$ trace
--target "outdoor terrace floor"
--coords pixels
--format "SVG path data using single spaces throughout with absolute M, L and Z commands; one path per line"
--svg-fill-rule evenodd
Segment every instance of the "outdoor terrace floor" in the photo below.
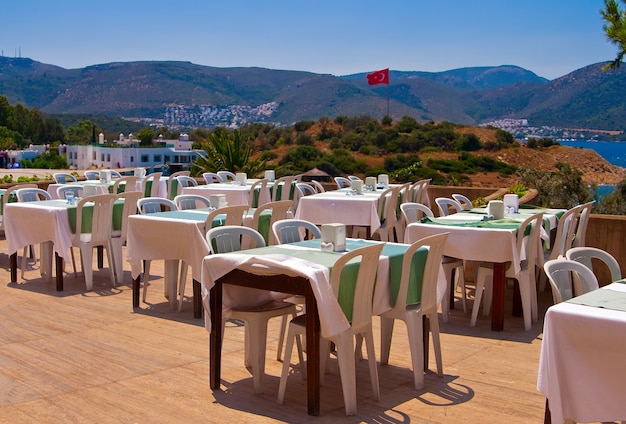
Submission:
M 27 271 L 24 279 L 18 274 L 19 283 L 10 283 L 6 241 L 0 241 L 0 362 L 0 422 L 13 423 L 174 423 L 249 422 L 322 423 L 327 422 L 408 423 L 539 423 L 543 421 L 545 398 L 535 389 L 543 323 L 535 323 L 530 332 L 523 331 L 522 317 L 512 317 L 510 311 L 511 287 L 507 291 L 504 332 L 491 332 L 488 319 L 481 316 L 476 327 L 469 327 L 469 314 L 463 314 L 459 301 L 447 324 L 441 322 L 444 377 L 440 379 L 432 370 L 426 374 L 426 389 L 417 391 L 413 387 L 409 352 L 404 323 L 396 323 L 389 366 L 380 366 L 381 401 L 372 399 L 366 360 L 357 367 L 358 416 L 346 418 L 336 361 L 332 361 L 321 391 L 321 414 L 316 417 L 307 415 L 305 385 L 297 371 L 290 377 L 284 405 L 275 402 L 282 363 L 274 359 L 280 319 L 270 321 L 264 394 L 254 394 L 250 372 L 243 366 L 243 327 L 229 321 L 226 328 L 222 361 L 222 391 L 213 392 L 208 385 L 208 335 L 202 321 L 193 318 L 191 302 L 187 301 L 181 313 L 171 310 L 163 295 L 161 260 L 152 263 L 153 284 L 148 289 L 148 303 L 134 311 L 131 304 L 130 271 L 125 272 L 125 284 L 114 288 L 110 286 L 107 269 L 95 273 L 94 290 L 86 293 L 83 278 L 69 273 L 65 275 L 65 292 L 56 292 L 54 282 L 46 282 L 39 277 L 39 264 Z M 551 293 L 540 293 L 540 316 L 551 302 Z M 374 318 L 377 356 L 379 352 L 379 319 Z M 430 370 L 436 369 L 431 352 Z M 187 284 L 189 297 L 192 284 Z

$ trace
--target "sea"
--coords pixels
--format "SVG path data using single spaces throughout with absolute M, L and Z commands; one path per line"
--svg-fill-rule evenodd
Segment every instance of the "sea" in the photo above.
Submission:
M 594 150 L 610 163 L 621 167 L 626 168 L 626 141 L 621 142 L 613 141 L 580 140 L 573 141 L 567 140 L 558 140 L 561 145 L 566 146 L 589 149 Z M 615 187 L 614 185 L 603 185 L 598 187 L 598 195 L 601 197 L 611 193 Z

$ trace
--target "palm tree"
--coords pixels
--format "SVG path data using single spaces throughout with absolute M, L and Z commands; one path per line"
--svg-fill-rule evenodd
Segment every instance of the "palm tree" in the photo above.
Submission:
M 619 67 L 623 58 L 626 53 L 626 12 L 620 9 L 617 3 L 617 0 L 604 0 L 604 8 L 600 12 L 603 18 L 603 20 L 607 22 L 603 27 L 606 35 L 610 42 L 618 46 L 618 53 L 614 61 L 604 66 L 603 69 L 615 69 Z M 623 1 L 626 6 L 626 1 Z
M 199 156 L 193 164 L 193 175 L 199 175 L 205 172 L 214 172 L 222 170 L 227 170 L 233 172 L 244 172 L 252 177 L 256 176 L 264 170 L 266 165 L 265 161 L 251 160 L 251 156 L 253 152 L 253 145 L 249 142 L 242 142 L 239 131 L 235 130 L 231 139 L 228 132 L 225 129 L 219 128 L 209 134 L 209 142 L 202 142 L 202 149 L 206 152 L 206 156 Z

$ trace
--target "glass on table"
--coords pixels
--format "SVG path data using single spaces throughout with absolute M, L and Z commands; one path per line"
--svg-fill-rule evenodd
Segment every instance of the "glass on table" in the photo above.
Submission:
M 68 204 L 73 204 L 74 200 L 74 192 L 70 190 L 69 190 L 65 192 L 65 198 Z

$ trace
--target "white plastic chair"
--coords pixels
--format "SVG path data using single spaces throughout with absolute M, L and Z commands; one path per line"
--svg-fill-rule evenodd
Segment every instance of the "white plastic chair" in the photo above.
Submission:
M 169 175 L 168 179 L 166 183 L 167 197 L 172 199 L 179 194 L 180 187 L 178 184 L 178 177 L 184 176 L 187 177 L 190 175 L 190 171 L 179 171 Z M 177 184 L 174 189 L 173 181 L 176 180 Z
M 321 233 L 319 228 L 309 221 L 298 219 L 284 219 L 273 222 L 272 229 L 276 241 L 280 244 L 292 243 L 308 239 L 317 239 L 321 238 Z
M 303 196 L 317 194 L 317 191 L 313 186 L 306 183 L 297 183 L 296 186 L 299 189 Z
M 532 322 L 536 322 L 538 318 L 537 295 L 536 289 L 535 268 L 540 243 L 540 236 L 542 225 L 543 213 L 537 213 L 526 219 L 520 226 L 517 232 L 516 247 L 521 261 L 519 273 L 515 273 L 515 268 L 510 264 L 506 272 L 506 277 L 516 279 L 519 284 L 524 320 L 525 330 L 529 331 L 532 326 Z M 493 263 L 480 263 L 476 275 L 476 289 L 470 324 L 475 327 L 484 288 L 487 293 L 483 305 L 483 314 L 488 316 L 491 306 L 491 294 L 493 275 Z M 529 234 L 526 236 L 526 230 L 530 226 Z
M 117 284 L 115 273 L 115 265 L 113 257 L 113 250 L 111 237 L 112 231 L 112 220 L 113 204 L 118 196 L 111 194 L 103 194 L 101 195 L 96 195 L 81 199 L 78 203 L 76 209 L 76 228 L 73 240 L 72 245 L 79 248 L 81 253 L 81 262 L 87 290 L 92 290 L 93 286 L 93 248 L 101 246 L 106 249 L 111 281 L 114 286 Z M 86 203 L 92 204 L 93 211 L 92 213 L 91 232 L 87 233 L 82 233 L 82 211 Z
M 272 202 L 284 200 L 288 200 L 291 198 L 291 194 L 292 184 L 298 183 L 299 177 L 297 176 L 284 176 L 275 180 L 272 187 Z M 280 196 L 279 198 L 278 191 L 280 185 Z
M 121 173 L 115 170 L 109 170 L 110 173 L 112 178 L 120 178 L 122 177 Z
M 162 173 L 160 172 L 155 172 L 146 176 L 142 181 L 142 191 L 145 197 L 158 197 L 159 193 L 159 183 Z M 148 184 L 151 180 L 151 185 L 149 192 L 147 189 Z
M 471 210 L 473 207 L 472 201 L 467 197 L 466 196 L 461 194 L 455 193 L 456 194 L 452 194 L 452 198 L 458 202 L 462 206 L 464 210 Z
M 545 262 L 543 267 L 552 289 L 553 299 L 555 304 L 565 301 L 577 296 L 599 288 L 597 279 L 590 268 L 582 263 L 562 257 Z
M 232 172 L 223 170 L 222 171 L 218 171 L 217 174 L 223 182 L 234 181 L 236 180 L 236 174 Z
M 53 176 L 54 179 L 57 184 L 64 184 L 74 182 L 78 181 L 77 180 L 75 176 L 71 174 L 67 173 L 54 173 Z
M 334 343 L 336 348 L 344 400 L 346 415 L 353 415 L 357 414 L 355 355 L 355 337 L 365 339 L 372 391 L 376 400 L 380 400 L 380 391 L 372 328 L 372 304 L 373 294 L 379 260 L 384 243 L 379 243 L 353 250 L 341 256 L 333 266 L 330 276 L 330 282 L 333 292 L 337 297 L 341 284 L 340 278 L 342 271 L 348 262 L 360 256 L 360 263 L 354 291 L 353 312 L 349 328 L 343 332 L 328 339 L 324 338 L 320 339 L 320 370 L 324 373 L 327 359 L 329 355 L 330 342 Z M 306 331 L 306 315 L 300 315 L 289 322 L 285 356 L 280 381 L 277 400 L 279 404 L 283 404 L 294 340 L 300 340 Z
M 121 283 L 123 282 L 123 267 L 124 263 L 122 250 L 122 246 L 126 244 L 127 237 L 128 217 L 138 213 L 137 201 L 144 195 L 138 191 L 128 191 L 117 194 L 117 199 L 123 199 L 124 203 L 121 221 L 121 229 L 119 230 L 112 229 L 111 237 L 113 250 L 113 257 L 116 273 L 116 280 Z
M 581 247 L 585 246 L 586 236 L 587 229 L 590 216 L 595 200 L 587 203 L 583 204 L 579 207 L 579 213 L 578 222 L 576 230 L 572 244 L 572 247 Z
M 198 182 L 195 178 L 188 176 L 187 176 L 182 175 L 175 178 L 178 180 L 178 183 L 181 188 L 186 187 L 193 187 L 198 186 Z
M 315 188 L 318 193 L 322 193 L 325 192 L 325 189 L 323 185 L 319 182 L 315 180 L 311 180 L 310 182 Z
M 253 215 L 251 228 L 259 231 L 259 223 L 260 217 L 266 210 L 271 210 L 270 225 L 270 229 L 268 237 L 268 245 L 274 245 L 278 243 L 272 231 L 273 224 L 277 221 L 294 217 L 291 209 L 293 202 L 290 200 L 281 200 L 267 203 L 256 208 Z
M 592 270 L 594 270 L 593 263 L 593 259 L 597 259 L 604 263 L 610 272 L 612 282 L 622 279 L 622 275 L 620 265 L 615 257 L 609 253 L 601 249 L 592 247 L 573 247 L 566 252 L 566 258 L 572 260 L 582 263 Z
M 411 186 L 411 190 L 413 194 L 412 202 L 426 204 L 426 200 L 428 200 L 428 187 L 432 179 L 424 179 L 416 182 Z
M 117 178 L 113 184 L 113 188 L 112 190 L 113 194 L 118 194 L 122 192 L 126 192 L 137 191 L 141 192 L 143 197 L 143 191 L 138 190 L 137 185 L 139 178 L 138 176 L 124 176 L 124 177 Z
M 266 352 L 267 326 L 269 319 L 286 315 L 296 316 L 296 309 L 293 303 L 278 300 L 262 305 L 248 308 L 232 307 L 230 318 L 245 321 L 245 351 L 244 358 L 245 366 L 252 369 L 254 387 L 256 393 L 263 393 L 262 383 L 264 372 Z M 255 247 L 262 247 L 266 245 L 261 234 L 251 228 L 243 226 L 226 226 L 211 228 L 205 235 L 212 254 L 225 253 L 242 250 L 242 246 L 250 245 L 251 240 Z M 250 240 L 242 240 L 243 236 Z
M 75 199 L 77 199 L 83 196 L 84 187 L 81 185 L 77 185 L 65 184 L 58 187 L 57 190 L 57 197 L 64 200 L 67 192 L 72 192 Z
M 11 200 L 18 201 L 15 191 L 19 189 L 26 188 L 38 188 L 37 184 L 28 183 L 30 184 L 20 184 L 12 186 L 6 189 L 2 197 L 2 206 L 3 206 L 2 210 L 4 211 L 6 210 L 6 206 Z M 0 215 L 0 231 L 4 232 L 4 220 L 3 215 Z
M 269 194 L 269 190 L 267 186 L 269 181 L 269 180 L 264 178 L 256 181 L 251 185 L 250 190 L 250 196 L 248 204 L 253 208 L 257 207 L 262 203 L 271 201 L 271 195 Z
M 405 223 L 405 226 L 411 223 L 420 222 L 421 217 L 428 217 L 433 218 L 434 214 L 431 209 L 427 206 L 420 203 L 409 202 L 407 203 L 403 203 L 399 206 Z
M 455 213 L 463 211 L 463 207 L 460 203 L 453 199 L 441 197 L 434 199 L 439 209 L 439 216 L 446 216 L 452 214 L 450 213 Z
M 381 364 L 388 364 L 394 323 L 396 319 L 404 321 L 407 328 L 413 371 L 415 389 L 422 389 L 424 385 L 424 351 L 423 316 L 429 319 L 437 367 L 438 376 L 443 376 L 442 358 L 440 342 L 438 316 L 437 283 L 443 248 L 448 235 L 447 232 L 421 239 L 411 244 L 405 253 L 403 259 L 401 279 L 397 298 L 393 308 L 380 315 L 381 319 L 381 353 L 380 360 Z M 429 248 L 423 272 L 420 302 L 415 304 L 407 303 L 408 290 L 414 255 L 422 247 Z
M 200 195 L 190 194 L 181 194 L 176 196 L 175 196 L 173 200 L 176 205 L 178 210 L 182 210 L 204 208 L 210 208 L 210 200 L 205 197 Z
M 334 181 L 336 182 L 338 190 L 339 189 L 346 188 L 350 188 L 352 185 L 351 180 L 347 178 L 338 176 L 339 177 L 334 177 Z
M 21 188 L 17 190 L 16 189 L 15 194 L 19 202 L 25 202 L 45 200 L 51 200 L 51 195 L 45 190 L 38 188 Z
M 174 211 L 178 210 L 176 204 L 171 200 L 165 198 L 157 197 L 143 197 L 138 200 L 137 204 L 140 214 L 148 214 L 152 213 L 161 212 L 164 208 L 170 211 Z
M 84 172 L 84 175 L 87 180 L 98 180 L 100 179 L 99 175 L 99 171 L 93 170 L 88 170 Z
M 207 172 L 206 172 L 202 174 L 202 176 L 207 184 L 217 183 L 221 183 L 226 181 L 227 180 L 223 180 L 217 173 Z
M 354 175 L 349 175 L 348 178 L 349 180 L 354 181 L 359 181 L 362 180 L 358 177 Z

